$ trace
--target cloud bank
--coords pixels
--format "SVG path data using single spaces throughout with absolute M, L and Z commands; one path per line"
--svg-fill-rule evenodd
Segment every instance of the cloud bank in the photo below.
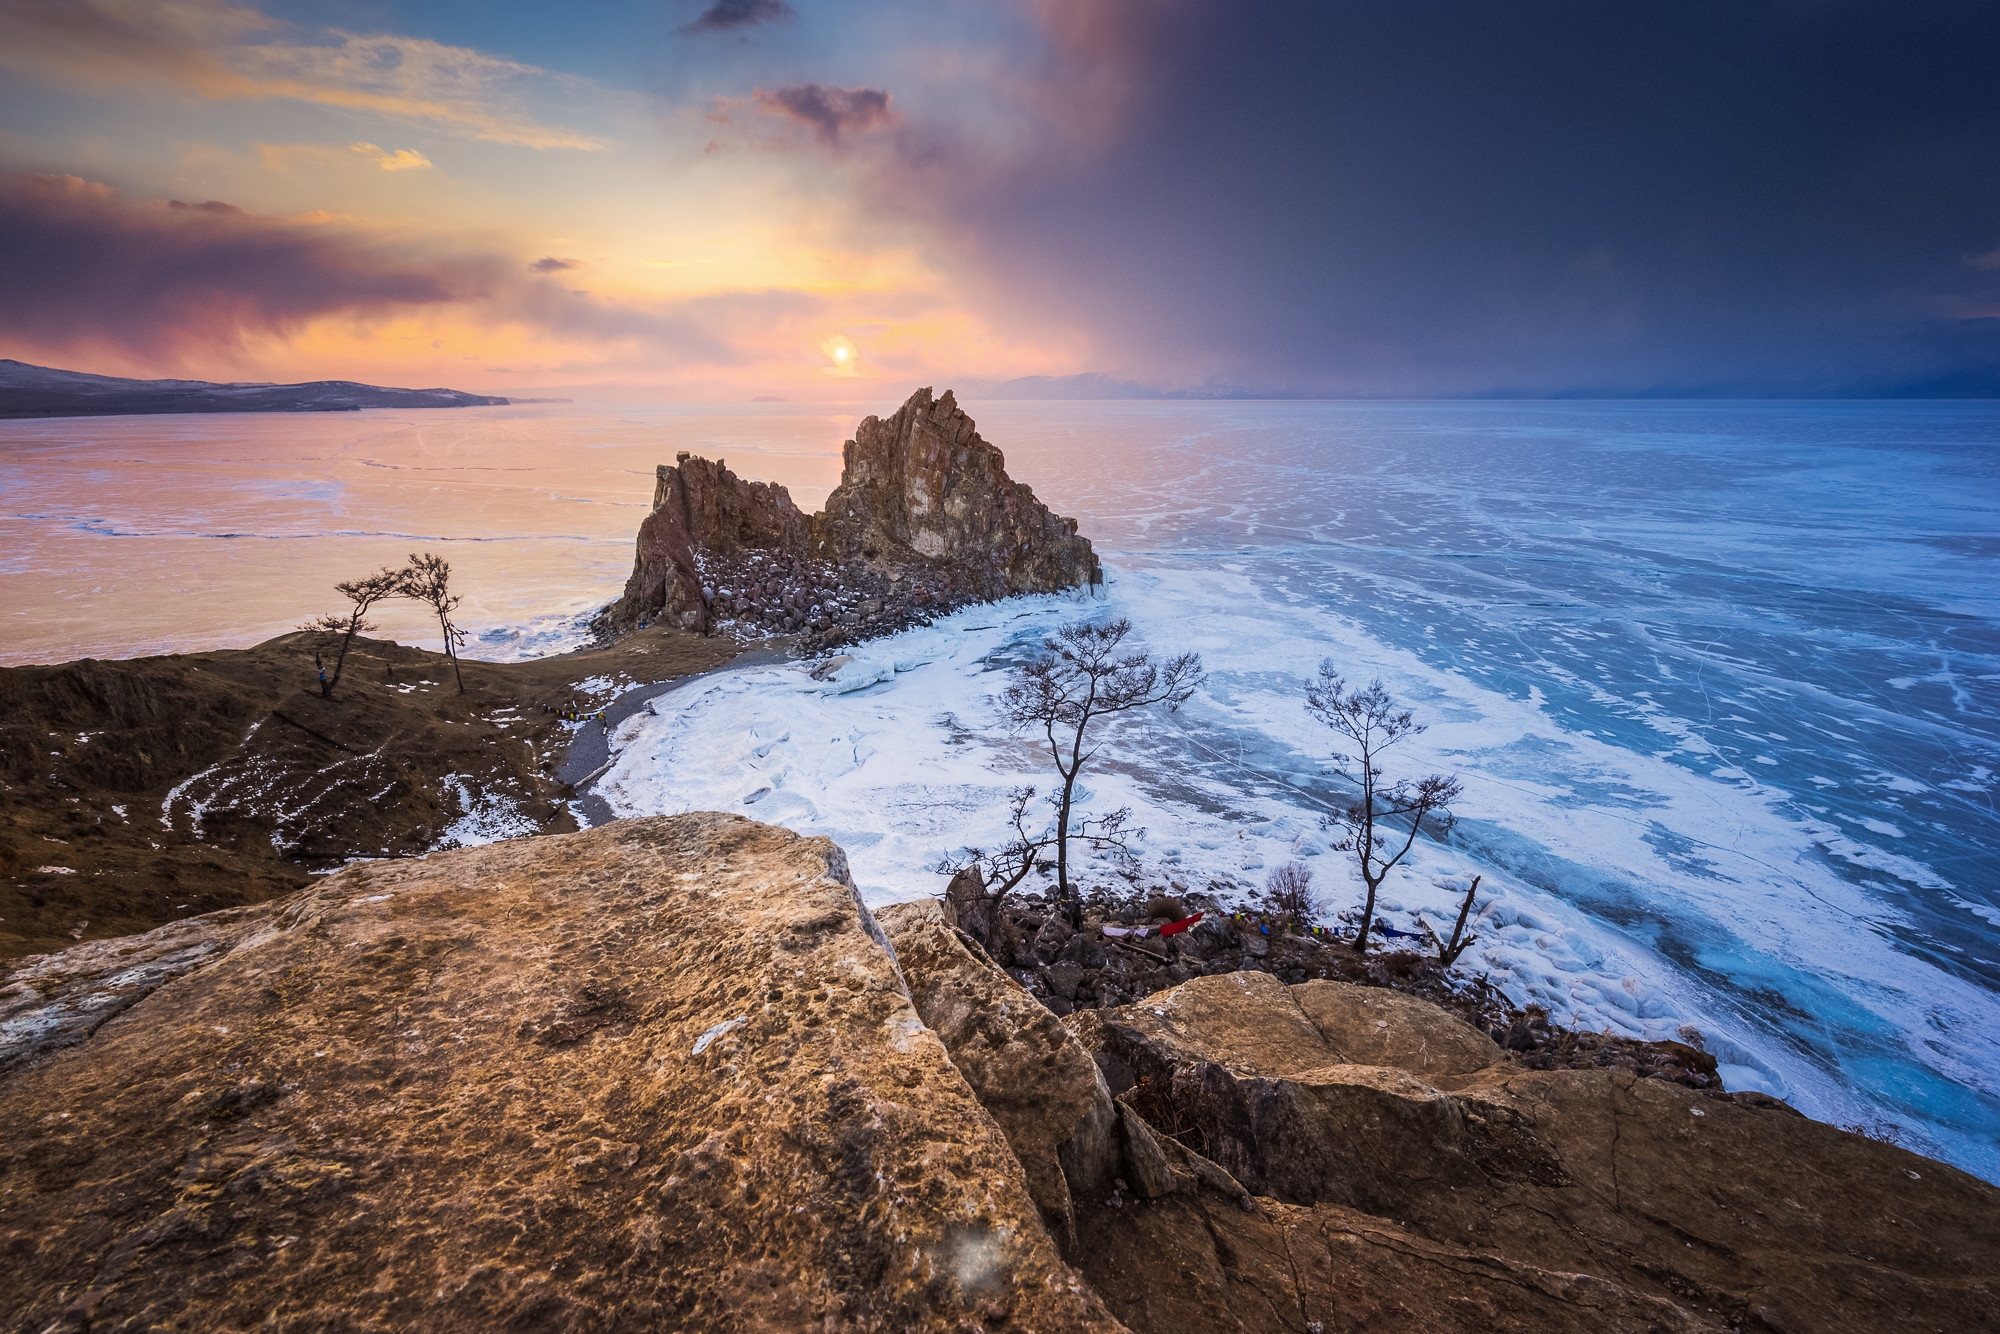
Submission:
M 1963 0 L 1918 0 L 1891 6 L 1828 0 L 1695 0 L 1670 6 L 1608 5 L 1595 0 L 1276 3 L 1272 0 L 1041 2 L 1042 62 L 1023 83 L 1014 134 L 954 122 L 948 97 L 898 99 L 910 126 L 901 155 L 860 193 L 925 221 L 969 291 L 1019 320 L 1058 317 L 1090 332 L 1099 369 L 1143 380 L 1342 393 L 1898 393 L 1917 385 L 2000 392 L 2000 368 L 1981 318 L 2000 315 L 2000 272 L 1983 261 L 2000 243 L 2000 7 Z
M 538 121 L 529 104 L 554 92 L 575 91 L 582 81 L 557 79 L 534 67 L 436 41 L 388 34 L 362 35 L 330 29 L 303 38 L 256 10 L 203 0 L 12 0 L 0 8 L 0 66 L 38 80 L 104 88 L 167 87 L 212 100 L 281 99 L 394 117 L 477 139 L 538 149 L 603 150 L 603 139 Z
M 459 242 L 378 234 L 336 222 L 264 218 L 222 201 L 139 201 L 75 176 L 36 176 L 0 183 L 0 337 L 17 349 L 45 356 L 113 351 L 157 365 L 196 367 L 259 336 L 294 337 L 314 322 L 334 317 L 365 322 L 425 311 L 491 324 L 510 323 L 543 338 L 579 340 L 600 351 L 621 346 L 681 364 L 731 365 L 742 359 L 734 343 L 815 302 L 810 296 L 780 292 L 725 293 L 653 305 L 617 304 L 564 288 L 547 276 L 577 265 L 553 256 L 530 264 Z

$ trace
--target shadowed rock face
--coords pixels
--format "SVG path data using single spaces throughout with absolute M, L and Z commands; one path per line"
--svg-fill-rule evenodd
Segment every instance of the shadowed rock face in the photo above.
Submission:
M 658 467 L 653 510 L 640 525 L 634 572 L 611 618 L 619 628 L 628 628 L 640 619 L 665 612 L 688 629 L 708 629 L 709 613 L 697 557 L 707 553 L 726 556 L 748 549 L 803 550 L 808 522 L 782 485 L 742 480 L 720 460 L 712 461 L 681 452 L 676 465 Z
M 1078 1231 L 1098 1239 L 1080 1262 L 1113 1311 L 1137 1330 L 1284 1330 L 1319 1321 L 1325 1330 L 1649 1330 L 1920 1331 L 1990 1328 L 2000 1305 L 2000 1190 L 1946 1165 L 1807 1119 L 1761 1095 L 1731 1095 L 1613 1069 L 1522 1070 L 1484 1036 L 1433 1006 L 1376 989 L 1320 981 L 1289 987 L 1261 974 L 1238 973 L 1195 980 L 1127 1007 L 1080 1012 L 1063 1023 L 1104 1067 L 1110 1085 L 1162 1133 L 1216 1160 L 1259 1197 L 1251 1214 L 1202 1193 L 1175 1193 L 1142 1210 L 1079 1210 Z
M 625 630 L 645 618 L 663 616 L 686 628 L 707 630 L 728 617 L 769 628 L 821 634 L 831 643 L 897 628 L 903 618 L 1013 594 L 1079 588 L 1101 579 L 1100 565 L 1074 520 L 1056 515 L 1006 474 L 1002 452 L 983 440 L 950 391 L 935 399 L 927 387 L 918 391 L 890 418 L 867 417 L 844 448 L 843 478 L 823 511 L 807 519 L 782 487 L 743 480 L 721 464 L 682 453 L 676 466 L 659 468 L 653 512 L 642 522 L 633 573 L 621 598 L 605 615 L 606 629 Z
M 1120 1330 L 1056 1254 L 1005 1139 L 916 1013 L 878 929 L 856 898 L 837 847 L 732 816 L 697 813 L 354 868 L 282 901 L 26 961 L 0 981 L 16 1062 L 0 1081 L 0 1307 L 8 1330 L 304 1328 L 323 1330 L 807 1330 Z M 77 1018 L 95 1006 L 114 1011 L 100 1025 Z

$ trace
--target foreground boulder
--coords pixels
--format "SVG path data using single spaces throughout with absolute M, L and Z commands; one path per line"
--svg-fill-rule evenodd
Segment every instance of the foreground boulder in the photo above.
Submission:
M 1007 1141 L 919 1017 L 834 845 L 729 816 L 692 814 L 350 869 L 299 895 L 170 933 L 25 962 L 0 981 L 16 1061 L 0 1078 L 0 1303 L 10 1329 L 623 1330 L 1118 1330 L 1054 1249 Z
M 1250 1215 L 1198 1192 L 1083 1215 L 1078 1228 L 1101 1241 L 1083 1255 L 1083 1268 L 1120 1318 L 1140 1330 L 1410 1329 L 1921 1331 L 1992 1328 L 2000 1314 L 2000 1191 L 1950 1166 L 1810 1120 L 1762 1095 L 1730 1095 L 1612 1069 L 1528 1070 L 1505 1060 L 1489 1038 L 1427 1003 L 1372 988 L 1320 981 L 1289 987 L 1262 973 L 1201 978 L 1128 1007 L 1083 1012 L 1063 1022 L 1104 1068 L 1110 1086 L 1160 1131 L 1219 1163 L 1261 1198 Z
M 740 479 L 721 463 L 681 453 L 676 465 L 659 467 L 653 510 L 641 524 L 634 569 L 620 600 L 606 611 L 601 628 L 616 632 L 653 617 L 705 632 L 725 623 L 807 637 L 828 646 L 899 628 L 915 617 L 1019 593 L 1060 591 L 1100 581 L 1102 569 L 1074 520 L 1056 515 L 1005 472 L 1003 452 L 982 439 L 949 390 L 937 398 L 924 387 L 889 418 L 865 417 L 843 449 L 843 478 L 821 512 L 807 518 L 782 487 Z

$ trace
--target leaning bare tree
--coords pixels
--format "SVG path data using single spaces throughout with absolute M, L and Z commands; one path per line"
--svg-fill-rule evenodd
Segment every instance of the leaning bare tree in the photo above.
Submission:
M 1459 908 L 1455 924 L 1448 941 L 1438 937 L 1432 928 L 1431 935 L 1438 945 L 1440 964 L 1450 968 L 1479 938 L 1477 934 L 1466 934 L 1465 929 L 1469 917 L 1475 905 L 1475 898 L 1482 876 L 1474 875 Z
M 366 619 L 368 611 L 378 602 L 402 594 L 406 571 L 386 568 L 362 579 L 336 584 L 336 591 L 350 600 L 351 606 L 347 613 L 328 614 L 302 625 L 301 629 L 342 636 L 331 680 L 321 671 L 321 691 L 323 698 L 330 698 L 339 682 L 345 659 L 355 635 L 374 628 Z
M 1055 809 L 1053 832 L 1059 897 L 1066 904 L 1072 925 L 1081 925 L 1081 903 L 1069 878 L 1068 851 L 1077 778 L 1096 752 L 1091 743 L 1093 728 L 1108 717 L 1160 704 L 1176 711 L 1204 680 L 1199 654 L 1187 653 L 1156 665 L 1147 652 L 1122 649 L 1132 625 L 1123 618 L 1104 624 L 1080 622 L 1062 627 L 1043 642 L 1044 655 L 1016 669 L 1014 678 L 1001 695 L 1001 715 L 1011 726 L 1042 731 L 1060 779 L 1060 788 L 1051 801 Z
M 412 553 L 401 590 L 405 596 L 429 605 L 439 621 L 447 655 L 452 664 L 459 694 L 465 694 L 457 650 L 465 641 L 467 635 L 452 622 L 451 613 L 462 603 L 462 597 L 449 590 L 450 566 L 443 558 L 431 553 Z
M 1383 750 L 1425 730 L 1409 710 L 1401 709 L 1379 680 L 1363 688 L 1350 689 L 1330 658 L 1321 663 L 1317 679 L 1307 685 L 1307 711 L 1345 739 L 1355 752 L 1334 757 L 1342 772 L 1359 786 L 1359 796 L 1330 818 L 1347 832 L 1335 849 L 1352 853 L 1367 892 L 1361 921 L 1353 946 L 1358 953 L 1366 950 L 1379 889 L 1391 870 L 1402 861 L 1422 831 L 1441 838 L 1455 822 L 1448 808 L 1463 791 L 1455 776 L 1437 775 L 1386 782 L 1379 758 Z

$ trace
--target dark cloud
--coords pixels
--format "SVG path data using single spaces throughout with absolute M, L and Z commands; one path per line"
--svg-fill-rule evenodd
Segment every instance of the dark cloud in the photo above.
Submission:
M 2000 315 L 2000 270 L 1985 264 L 2000 242 L 2000 7 L 1981 0 L 1688 0 L 1668 6 L 1581 0 L 1280 3 L 1272 0 L 1044 4 L 1051 63 L 1038 99 L 1039 139 L 1001 154 L 912 121 L 906 159 L 885 198 L 931 219 L 989 301 L 1096 333 L 1103 370 L 1146 379 L 1360 393 L 1593 392 L 1845 393 L 1939 383 L 1963 392 L 2000 392 L 2000 358 L 1982 318 Z
M 547 256 L 531 263 L 528 267 L 531 271 L 544 274 L 575 269 L 581 267 L 581 261 L 573 259 Z
M 783 22 L 796 18 L 796 11 L 784 0 L 717 0 L 680 31 L 689 35 L 732 31 L 764 24 Z
M 754 100 L 763 110 L 786 116 L 811 127 L 820 138 L 829 143 L 837 141 L 843 133 L 865 129 L 891 121 L 890 96 L 886 91 L 863 88 L 841 88 L 818 84 L 807 84 L 773 90 L 759 89 L 754 92 Z
M 442 262 L 366 241 L 337 228 L 256 218 L 218 200 L 197 205 L 128 201 L 106 188 L 71 177 L 43 176 L 0 186 L 0 333 L 44 346 L 107 344 L 144 355 L 170 356 L 187 344 L 233 347 L 247 334 L 288 334 L 316 316 L 337 312 L 368 314 L 467 299 L 489 290 L 497 266 L 481 258 Z
M 248 337 L 292 334 L 325 316 L 382 317 L 413 308 L 460 307 L 481 317 L 715 365 L 737 360 L 727 341 L 742 332 L 741 310 L 773 309 L 774 295 L 650 308 L 607 302 L 522 273 L 517 260 L 474 249 L 447 249 L 386 239 L 336 225 L 265 218 L 215 200 L 196 205 L 127 200 L 109 188 L 71 176 L 39 176 L 0 182 L 0 345 L 21 358 L 113 348 L 161 366 L 196 364 L 242 346 Z

